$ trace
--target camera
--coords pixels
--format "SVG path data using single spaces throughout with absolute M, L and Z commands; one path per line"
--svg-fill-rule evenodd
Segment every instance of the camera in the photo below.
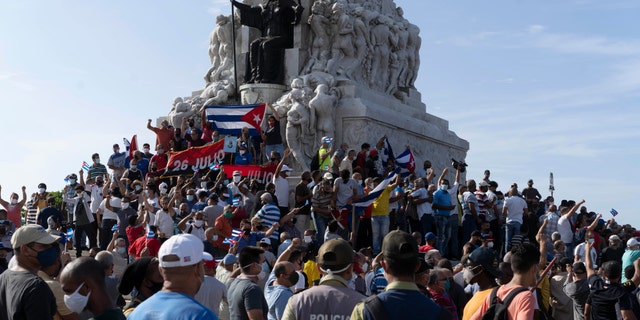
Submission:
M 458 161 L 452 158 L 452 166 L 455 168 L 460 170 L 460 172 L 465 172 L 468 165 L 463 161 Z

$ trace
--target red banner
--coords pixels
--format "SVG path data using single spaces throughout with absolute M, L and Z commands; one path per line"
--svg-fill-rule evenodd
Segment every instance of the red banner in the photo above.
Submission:
M 184 151 L 169 154 L 169 159 L 163 177 L 168 177 L 180 175 L 192 175 L 195 171 L 205 169 L 215 162 L 221 162 L 224 158 L 225 154 L 223 150 L 224 140 L 221 140 L 210 145 L 190 148 Z
M 224 171 L 229 177 L 237 170 L 240 171 L 243 177 L 248 177 L 251 179 L 256 179 L 259 183 L 264 184 L 272 181 L 274 173 L 278 165 L 263 166 L 255 165 L 223 165 Z

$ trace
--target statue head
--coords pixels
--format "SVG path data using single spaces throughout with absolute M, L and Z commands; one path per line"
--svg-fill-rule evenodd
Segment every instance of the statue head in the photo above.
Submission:
M 303 80 L 300 78 L 294 78 L 291 83 L 291 88 L 304 88 L 305 85 L 304 84 Z
M 291 99 L 295 101 L 301 101 L 304 95 L 304 91 L 301 89 L 293 89 L 290 94 Z
M 396 11 L 399 16 L 402 17 L 403 17 L 404 13 L 404 12 L 402 8 L 403 7 L 397 7 Z
M 183 99 L 180 97 L 176 97 L 174 100 L 173 105 L 175 106 L 179 103 L 183 102 Z
M 316 87 L 315 92 L 317 94 L 321 93 L 323 94 L 327 94 L 328 90 L 328 89 L 327 85 L 323 84 L 321 84 Z
M 332 12 L 337 15 L 342 14 L 344 11 L 344 7 L 342 2 L 336 2 L 332 7 Z
M 219 25 L 223 25 L 227 23 L 229 19 L 227 16 L 223 15 L 218 15 L 216 18 L 216 24 Z

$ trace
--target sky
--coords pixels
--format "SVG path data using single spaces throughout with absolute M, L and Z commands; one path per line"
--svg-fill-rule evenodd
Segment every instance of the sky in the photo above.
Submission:
M 543 196 L 548 196 L 549 172 L 554 174 L 556 204 L 562 199 L 586 200 L 585 206 L 609 219 L 612 207 L 620 213 L 615 220 L 640 227 L 640 218 L 631 193 L 640 177 L 638 166 L 640 131 L 640 33 L 637 21 L 640 5 L 637 1 L 568 0 L 564 1 L 472 1 L 397 0 L 396 4 L 404 9 L 405 17 L 421 29 L 421 63 L 416 87 L 421 93 L 428 112 L 449 121 L 449 128 L 471 144 L 465 161 L 469 164 L 467 177 L 479 180 L 486 168 L 504 192 L 513 181 L 523 187 L 530 178 Z M 167 114 L 175 97 L 186 96 L 204 86 L 203 76 L 209 67 L 208 38 L 218 14 L 231 12 L 228 0 L 169 1 L 53 1 L 1 1 L 0 6 L 0 99 L 2 106 L 0 177 L 3 200 L 26 185 L 28 193 L 34 192 L 39 182 L 45 182 L 51 191 L 63 189 L 65 175 L 79 171 L 82 161 L 89 161 L 95 151 L 106 164 L 112 145 L 137 133 L 139 143 L 156 141 L 152 132 L 146 129 L 146 121 Z

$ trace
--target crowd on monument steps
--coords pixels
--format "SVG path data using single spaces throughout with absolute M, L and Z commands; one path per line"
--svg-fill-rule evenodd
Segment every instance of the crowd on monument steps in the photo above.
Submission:
M 116 143 L 105 165 L 98 153 L 91 155 L 92 163 L 71 174 L 59 200 L 42 182 L 29 196 L 26 187 L 4 199 L 0 189 L 0 319 L 20 319 L 438 319 L 640 319 L 639 289 L 640 281 L 640 234 L 632 227 L 587 210 L 585 200 L 560 200 L 540 195 L 530 179 L 522 190 L 516 183 L 500 188 L 487 169 L 481 179 L 459 181 L 466 165 L 457 162 L 449 168 L 435 168 L 428 159 L 414 172 L 400 173 L 386 151 L 384 139 L 355 147 L 324 136 L 308 170 L 290 188 L 291 172 L 299 167 L 283 143 L 278 121 L 271 118 L 260 136 L 253 137 L 243 128 L 235 153 L 228 154 L 222 163 L 189 175 L 165 176 L 169 154 L 225 139 L 208 124 L 202 129 L 187 119 L 180 128 L 172 128 L 165 120 L 160 127 L 146 126 L 157 134 L 153 155 L 150 144 L 144 143 L 142 150 L 121 150 Z M 225 172 L 225 164 L 273 166 L 273 179 L 262 181 L 243 176 L 242 171 Z

